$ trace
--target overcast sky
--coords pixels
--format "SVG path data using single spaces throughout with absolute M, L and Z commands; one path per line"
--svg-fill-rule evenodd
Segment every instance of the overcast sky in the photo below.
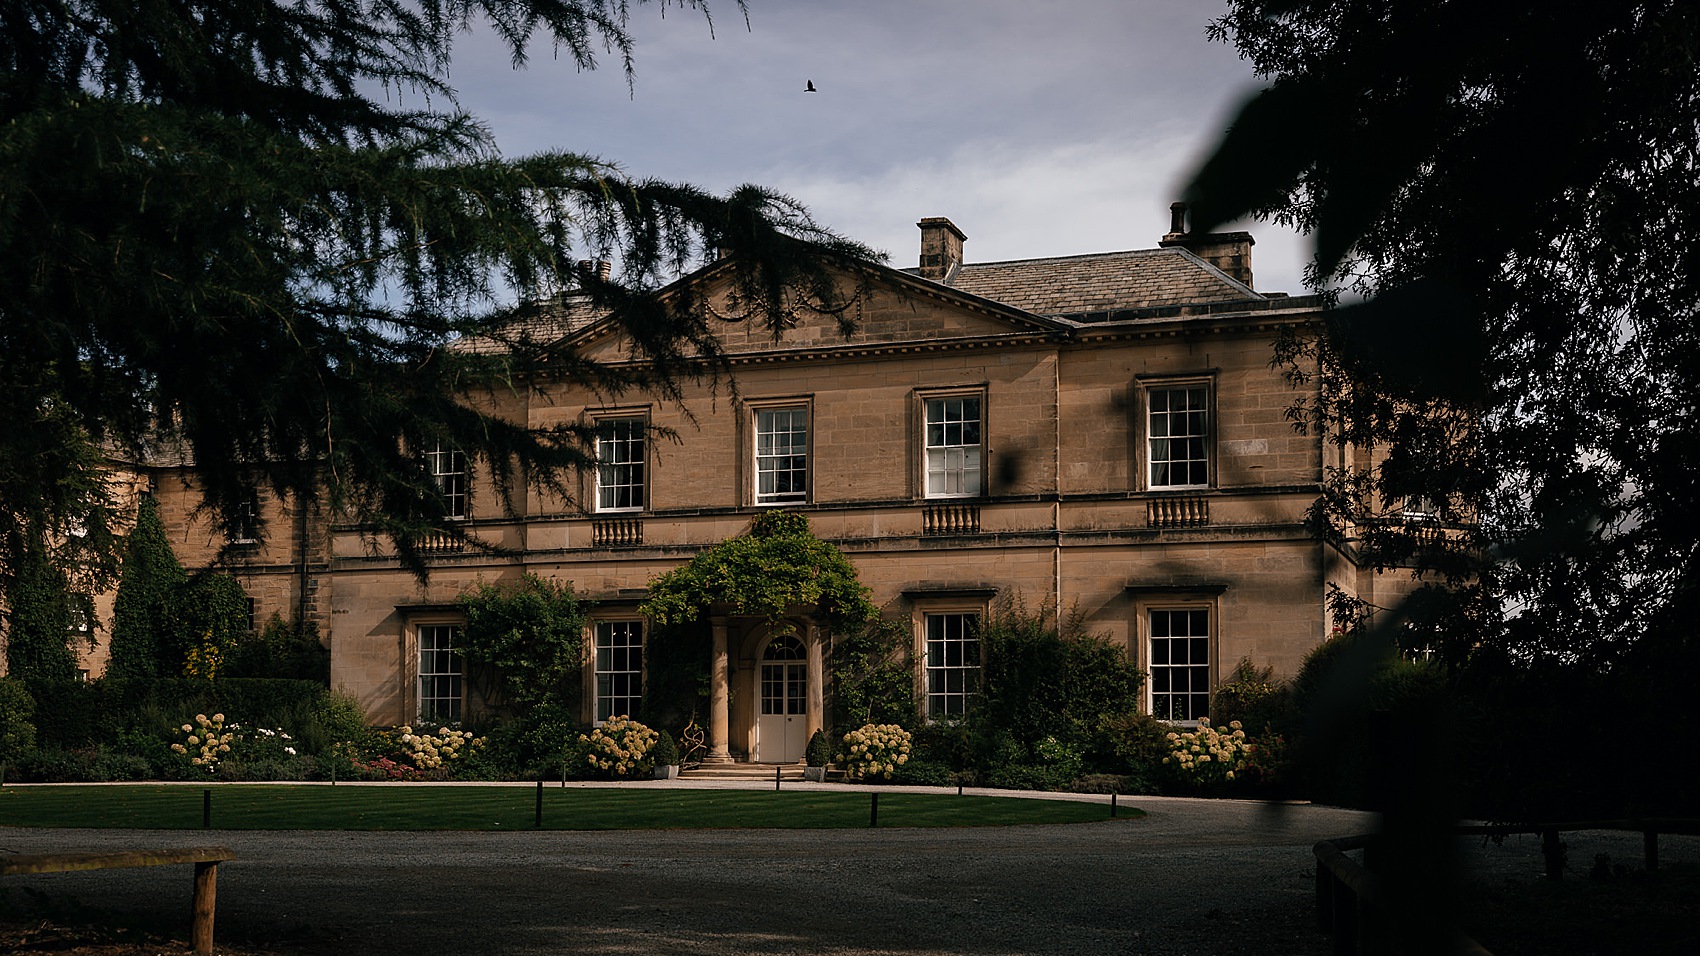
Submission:
M 616 57 L 583 74 L 541 45 L 519 73 L 485 30 L 459 43 L 450 79 L 465 106 L 489 125 L 507 157 L 560 148 L 612 161 L 632 175 L 684 181 L 719 192 L 747 182 L 772 187 L 805 203 L 823 225 L 889 253 L 894 267 L 916 265 L 920 217 L 947 216 L 969 236 L 964 255 L 977 262 L 1154 247 L 1168 225 L 1168 208 L 1200 155 L 1214 143 L 1256 81 L 1232 48 L 1205 40 L 1205 26 L 1223 4 L 1206 0 L 751 0 L 748 28 L 732 2 L 717 0 L 712 34 L 699 13 L 634 6 L 635 82 L 629 90 Z M 1269 224 L 1246 223 L 1258 241 L 1252 262 L 1259 290 L 1300 292 L 1305 243 Z

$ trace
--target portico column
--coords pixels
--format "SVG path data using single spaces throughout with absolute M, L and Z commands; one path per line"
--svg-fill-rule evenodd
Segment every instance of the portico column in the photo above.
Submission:
M 727 620 L 723 617 L 711 618 L 712 643 L 711 682 L 706 763 L 732 763 L 728 747 L 729 731 L 729 696 L 730 682 Z
M 824 682 L 823 649 L 824 635 L 818 625 L 810 621 L 805 641 L 807 678 L 806 721 L 807 739 L 812 739 L 814 734 L 824 728 Z

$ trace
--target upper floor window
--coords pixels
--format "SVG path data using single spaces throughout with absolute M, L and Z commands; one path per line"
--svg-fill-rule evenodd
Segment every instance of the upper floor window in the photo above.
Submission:
M 1201 384 L 1178 386 L 1155 387 L 1148 390 L 1148 427 L 1147 431 L 1148 485 L 1152 489 L 1205 487 L 1209 485 L 1208 386 Z
M 597 424 L 596 510 L 600 512 L 637 511 L 645 508 L 646 470 L 646 421 L 641 418 L 602 419 Z
M 251 498 L 239 506 L 236 512 L 230 516 L 227 538 L 229 543 L 238 545 L 257 544 L 259 537 L 259 509 L 257 500 Z
M 426 455 L 429 472 L 442 498 L 445 517 L 454 520 L 465 519 L 468 515 L 468 494 L 467 471 L 465 455 L 461 451 L 446 449 L 440 444 Z
M 966 497 L 980 495 L 983 489 L 983 429 L 981 413 L 982 401 L 978 395 L 928 398 L 924 400 L 925 428 L 924 439 L 925 497 Z
M 596 693 L 595 704 L 595 718 L 598 724 L 617 716 L 633 716 L 641 703 L 643 623 L 635 621 L 601 621 L 596 623 L 594 660 Z
M 460 629 L 457 624 L 422 625 L 418 629 L 418 714 L 421 719 L 447 723 L 461 720 L 463 689 L 463 661 L 456 649 Z
M 980 616 L 973 613 L 929 613 L 924 616 L 925 648 L 926 716 L 929 720 L 946 719 L 966 714 L 979 691 L 981 673 Z
M 1149 666 L 1151 714 L 1158 719 L 1191 724 L 1208 715 L 1210 700 L 1210 611 L 1202 608 L 1154 609 L 1149 611 Z
M 809 412 L 806 406 L 755 408 L 755 500 L 757 504 L 801 503 L 808 500 L 809 476 Z

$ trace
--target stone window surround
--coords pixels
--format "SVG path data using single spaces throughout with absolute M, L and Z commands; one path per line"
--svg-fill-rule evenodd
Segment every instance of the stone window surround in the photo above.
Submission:
M 910 605 L 912 636 L 911 658 L 914 663 L 915 698 L 921 713 L 925 718 L 928 706 L 927 619 L 931 616 L 965 614 L 975 616 L 983 627 L 990 618 L 990 603 L 999 591 L 994 587 L 973 586 L 969 587 L 923 587 L 903 591 Z
M 1217 368 L 1195 371 L 1178 371 L 1170 373 L 1138 373 L 1134 377 L 1136 431 L 1140 440 L 1133 442 L 1137 491 L 1203 490 L 1215 487 L 1218 473 L 1219 451 L 1217 447 Z M 1204 436 L 1206 480 L 1203 484 L 1169 485 L 1155 485 L 1151 483 L 1151 393 L 1156 391 L 1201 386 L 1205 389 L 1205 432 Z
M 647 674 L 647 658 L 645 647 L 647 639 L 646 622 L 634 613 L 622 614 L 611 613 L 591 618 L 585 623 L 588 632 L 587 651 L 588 691 L 587 698 L 593 725 L 599 726 L 613 716 L 635 717 L 636 707 L 626 707 L 623 711 L 615 710 L 603 715 L 601 686 L 603 675 L 609 675 L 611 684 L 617 674 L 629 677 L 635 673 L 636 694 L 609 694 L 610 697 L 641 702 Z M 636 626 L 637 670 L 626 668 L 601 669 L 601 652 L 605 626 L 610 629 L 609 636 L 615 636 L 614 631 L 625 625 L 626 632 L 617 636 L 631 637 L 630 628 Z M 628 648 L 633 646 L 629 643 L 610 645 L 616 648 Z
M 599 458 L 603 452 L 601 430 L 604 425 L 620 422 L 637 422 L 644 432 L 641 441 L 636 447 L 641 457 L 634 462 L 620 462 L 619 464 L 636 464 L 642 469 L 642 477 L 635 485 L 639 504 L 622 507 L 604 507 L 602 499 L 604 465 L 585 470 L 586 480 L 585 499 L 591 503 L 591 512 L 599 514 L 635 514 L 645 512 L 650 506 L 650 487 L 651 461 L 649 435 L 649 406 L 637 406 L 599 410 L 589 416 L 591 424 L 597 431 L 595 450 Z
M 1133 632 L 1132 651 L 1136 665 L 1148 675 L 1141 696 L 1146 712 L 1153 713 L 1154 682 L 1151 678 L 1151 611 L 1203 611 L 1207 612 L 1208 644 L 1208 684 L 1212 694 L 1221 672 L 1219 656 L 1222 622 L 1220 596 L 1228 590 L 1225 584 L 1208 583 L 1204 584 L 1150 585 L 1131 585 L 1126 589 L 1133 602 Z M 1197 720 L 1171 721 L 1176 726 L 1197 727 Z
M 915 423 L 915 445 L 917 461 L 913 480 L 916 498 L 931 500 L 967 499 L 983 497 L 988 495 L 990 450 L 988 413 L 989 407 L 987 382 L 968 385 L 918 389 L 913 393 L 912 419 Z M 953 493 L 935 492 L 929 488 L 928 402 L 937 399 L 976 398 L 979 402 L 979 486 L 977 491 L 970 493 Z
M 743 428 L 743 453 L 741 457 L 747 471 L 744 485 L 747 504 L 757 507 L 782 507 L 812 503 L 815 474 L 814 444 L 816 432 L 816 420 L 813 395 L 794 395 L 753 398 L 745 398 L 742 418 Z M 799 410 L 803 411 L 806 433 L 803 453 L 804 465 L 804 491 L 798 497 L 770 497 L 764 500 L 760 491 L 759 428 L 758 421 L 761 412 Z

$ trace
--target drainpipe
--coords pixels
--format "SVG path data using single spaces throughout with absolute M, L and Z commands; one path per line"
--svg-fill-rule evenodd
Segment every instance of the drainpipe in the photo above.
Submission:
M 1063 610 L 1063 591 L 1061 561 L 1061 527 L 1060 520 L 1062 487 L 1061 454 L 1060 449 L 1061 435 L 1060 371 L 1061 350 L 1059 346 L 1053 350 L 1053 383 L 1054 389 L 1053 410 L 1053 480 L 1055 493 L 1053 497 L 1053 564 L 1054 588 L 1059 628 L 1061 625 Z

